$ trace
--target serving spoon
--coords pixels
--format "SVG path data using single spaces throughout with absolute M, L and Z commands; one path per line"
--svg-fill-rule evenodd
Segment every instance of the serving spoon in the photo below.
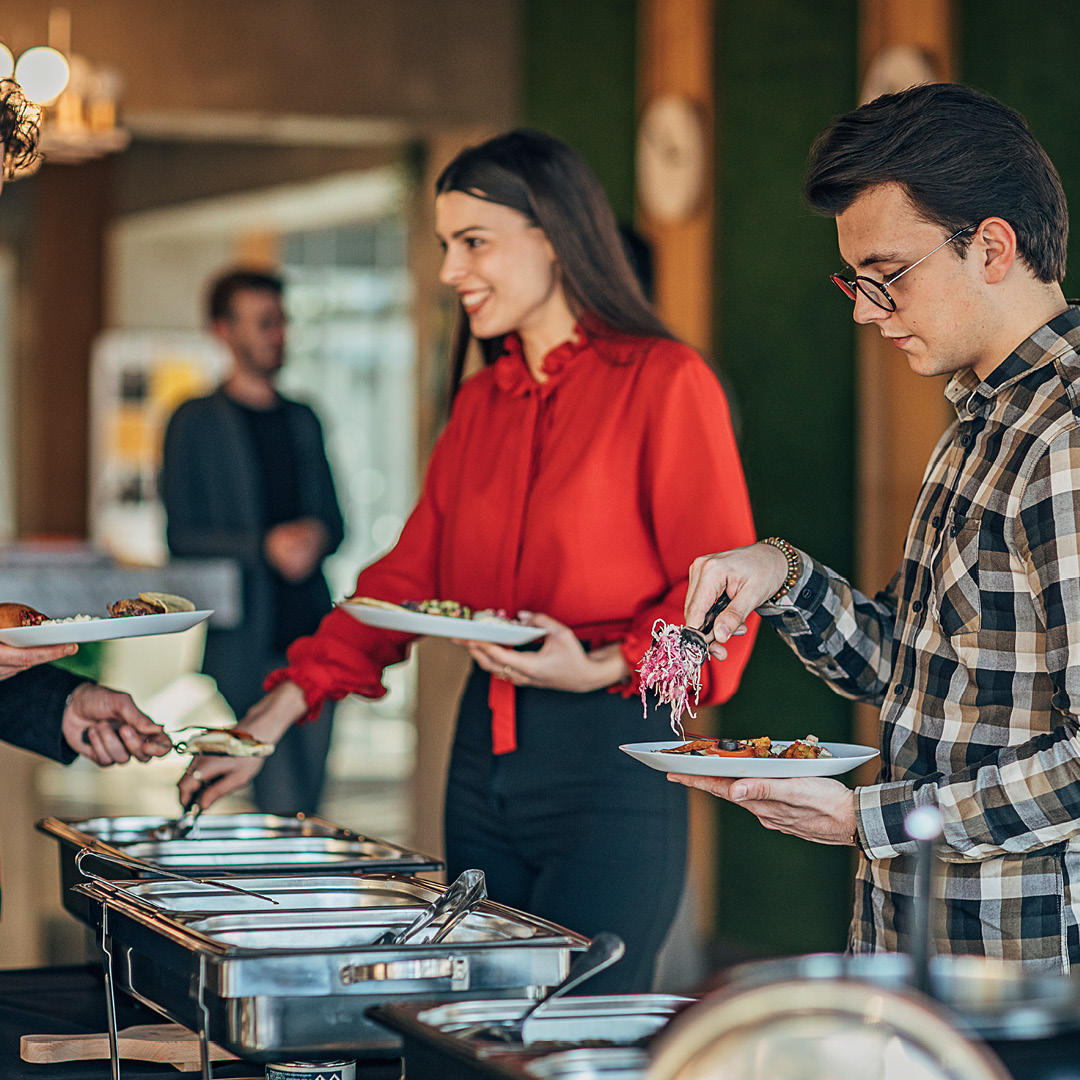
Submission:
M 501 1042 L 526 1042 L 526 1022 L 552 1001 L 566 994 L 586 980 L 615 963 L 625 952 L 625 944 L 619 936 L 611 932 L 601 931 L 593 937 L 587 949 L 575 958 L 565 978 L 529 1007 L 520 1017 L 474 1025 L 451 1033 L 456 1038 L 477 1038 Z

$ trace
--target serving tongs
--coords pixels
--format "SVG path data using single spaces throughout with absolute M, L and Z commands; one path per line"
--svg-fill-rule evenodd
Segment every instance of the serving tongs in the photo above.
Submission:
M 525 1024 L 551 1002 L 568 993 L 583 982 L 612 965 L 625 954 L 625 945 L 622 939 L 612 932 L 602 931 L 593 937 L 587 949 L 576 957 L 564 979 L 528 1007 L 522 1015 L 516 1018 L 477 1024 L 451 1032 L 455 1038 L 464 1039 L 474 1038 L 500 1042 L 530 1042 Z
M 102 850 L 96 847 L 91 846 L 82 848 L 75 858 L 75 868 L 83 876 L 103 886 L 111 892 L 116 892 L 116 882 L 84 868 L 82 864 L 88 856 L 144 874 L 148 874 L 180 881 L 213 887 L 257 898 L 277 906 L 279 902 L 271 897 L 229 883 L 219 878 L 194 877 L 165 870 L 151 863 L 138 859 Z M 130 899 L 145 904 L 140 898 L 131 895 Z
M 200 799 L 207 784 L 205 783 L 196 790 L 187 804 L 182 806 L 181 813 L 175 818 L 165 822 L 150 829 L 147 835 L 153 841 L 166 841 L 182 839 L 186 837 L 194 830 L 203 808 Z
M 708 656 L 708 642 L 707 637 L 712 631 L 716 618 L 731 603 L 730 599 L 725 590 L 708 610 L 700 628 L 694 628 L 686 626 L 681 627 L 679 631 L 683 652 L 687 654 L 691 648 L 698 650 L 701 659 L 698 663 L 703 663 Z
M 408 942 L 416 944 L 431 944 L 441 942 L 458 923 L 478 904 L 487 897 L 484 872 L 476 869 L 470 869 L 463 872 L 447 889 L 443 894 L 421 911 L 415 919 L 399 931 L 387 930 L 372 942 L 373 945 L 398 945 Z M 431 938 L 418 939 L 418 935 L 439 919 L 443 920 Z

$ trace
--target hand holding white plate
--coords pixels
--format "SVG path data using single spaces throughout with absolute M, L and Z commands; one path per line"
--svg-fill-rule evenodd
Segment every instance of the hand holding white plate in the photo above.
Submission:
M 94 642 L 181 632 L 204 621 L 214 613 L 212 609 L 92 619 L 74 622 L 48 622 L 33 626 L 0 628 L 0 642 L 11 646 L 27 647 Z
M 832 755 L 813 758 L 746 757 L 738 756 L 675 754 L 661 752 L 684 744 L 679 740 L 623 744 L 620 749 L 644 764 L 660 772 L 733 778 L 744 777 L 774 778 L 835 776 L 848 772 L 878 755 L 877 749 L 855 744 L 823 742 L 819 744 Z M 773 748 L 782 748 L 792 740 L 773 742 Z
M 546 631 L 541 628 L 500 620 L 473 619 L 431 614 L 416 611 L 383 602 L 377 606 L 352 600 L 343 600 L 336 605 L 358 620 L 370 626 L 412 634 L 480 641 L 511 646 L 520 645 L 536 640 L 545 635 Z

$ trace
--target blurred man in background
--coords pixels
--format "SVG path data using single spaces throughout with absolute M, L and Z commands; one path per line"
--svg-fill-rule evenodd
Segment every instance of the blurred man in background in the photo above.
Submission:
M 188 557 L 229 557 L 239 560 L 243 569 L 243 619 L 236 629 L 208 631 L 204 666 L 239 719 L 262 695 L 262 681 L 270 671 L 285 664 L 285 649 L 295 638 L 313 633 L 332 605 L 321 563 L 343 540 L 343 523 L 317 417 L 307 405 L 280 396 L 275 385 L 284 361 L 285 321 L 280 277 L 238 268 L 215 280 L 209 292 L 209 315 L 212 331 L 229 350 L 233 364 L 228 378 L 213 394 L 183 403 L 170 421 L 165 438 L 161 491 L 168 517 L 167 541 L 173 555 Z M 316 813 L 321 798 L 331 731 L 330 714 L 317 723 L 292 727 L 255 780 L 255 801 L 262 812 L 279 814 Z

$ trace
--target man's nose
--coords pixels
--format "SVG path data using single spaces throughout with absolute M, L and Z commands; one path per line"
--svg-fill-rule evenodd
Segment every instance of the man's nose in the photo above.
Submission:
M 884 321 L 893 313 L 871 301 L 860 289 L 856 289 L 853 312 L 853 318 L 856 323 L 867 324 Z

